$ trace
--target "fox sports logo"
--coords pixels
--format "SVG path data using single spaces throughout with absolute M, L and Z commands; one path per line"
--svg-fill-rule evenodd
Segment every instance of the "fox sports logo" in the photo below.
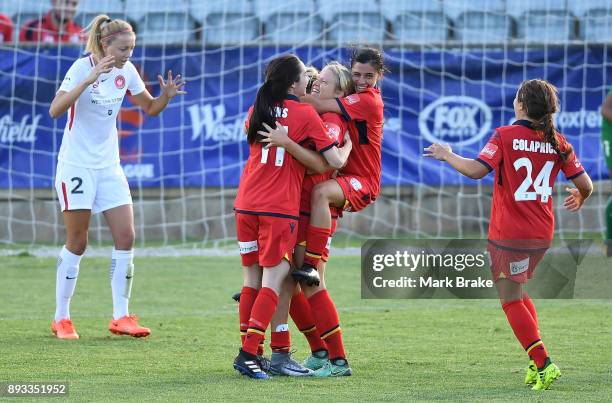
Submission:
M 482 138 L 490 131 L 492 120 L 492 113 L 490 108 L 483 102 L 475 98 L 464 96 L 448 96 L 437 99 L 422 110 L 419 116 L 419 130 L 426 139 L 433 143 L 439 142 L 457 145 L 467 145 L 478 142 Z

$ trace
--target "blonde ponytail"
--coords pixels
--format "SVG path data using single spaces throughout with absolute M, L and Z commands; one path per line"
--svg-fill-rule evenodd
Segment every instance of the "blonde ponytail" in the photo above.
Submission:
M 104 57 L 103 43 L 111 44 L 116 34 L 131 32 L 133 32 L 131 25 L 126 21 L 118 19 L 111 19 L 108 15 L 102 14 L 95 17 L 89 25 L 89 33 L 85 51 L 91 53 L 98 59 Z

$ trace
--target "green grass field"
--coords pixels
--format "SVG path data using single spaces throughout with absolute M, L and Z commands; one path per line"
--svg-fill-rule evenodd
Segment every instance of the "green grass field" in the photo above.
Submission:
M 527 357 L 512 334 L 497 300 L 360 300 L 359 257 L 333 257 L 328 270 L 328 285 L 340 312 L 347 350 L 354 376 L 335 379 L 303 379 L 275 378 L 269 381 L 254 381 L 241 376 L 231 367 L 239 345 L 237 306 L 230 298 L 241 287 L 241 272 L 238 258 L 138 258 L 130 311 L 141 317 L 141 323 L 153 329 L 149 339 L 134 339 L 109 335 L 107 327 L 111 311 L 108 259 L 87 258 L 82 261 L 76 293 L 71 306 L 72 318 L 81 337 L 78 341 L 61 341 L 52 337 L 49 327 L 54 311 L 55 258 L 2 257 L 0 298 L 0 382 L 68 381 L 70 400 L 89 401 L 287 400 L 292 398 L 326 401 L 410 401 L 415 400 L 484 401 L 609 401 L 612 394 L 612 300 L 536 300 L 544 342 L 564 376 L 548 391 L 535 393 L 522 384 Z M 297 359 L 302 360 L 308 353 L 307 345 L 300 333 L 293 331 Z M 601 264 L 610 266 L 609 260 L 601 259 Z

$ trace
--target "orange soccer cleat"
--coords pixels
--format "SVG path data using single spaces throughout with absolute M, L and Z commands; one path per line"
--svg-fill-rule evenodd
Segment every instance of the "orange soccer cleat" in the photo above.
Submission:
M 65 339 L 69 340 L 74 339 L 79 339 L 79 335 L 77 334 L 73 324 L 70 319 L 62 319 L 58 321 L 52 321 L 51 328 L 52 331 L 55 336 L 60 339 Z
M 111 320 L 109 324 L 109 332 L 119 335 L 128 335 L 134 337 L 146 337 L 150 335 L 150 328 L 143 327 L 138 324 L 138 318 L 134 315 L 128 315 L 116 320 Z

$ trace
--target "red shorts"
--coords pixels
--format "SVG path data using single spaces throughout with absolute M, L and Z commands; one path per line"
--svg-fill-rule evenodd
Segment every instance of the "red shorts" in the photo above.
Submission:
M 546 249 L 540 249 L 533 251 L 527 251 L 503 249 L 489 243 L 487 249 L 490 255 L 491 263 L 491 269 L 494 282 L 502 278 L 506 278 L 518 283 L 526 283 L 528 279 L 532 278 L 533 272 L 546 253 Z
M 296 245 L 306 246 L 307 227 L 309 223 L 310 216 L 301 214 L 299 218 Z M 337 218 L 332 215 L 331 228 L 330 235 L 327 242 L 326 247 L 321 256 L 321 259 L 325 262 L 327 262 L 329 257 L 329 249 L 331 245 L 331 241 L 334 234 L 337 228 Z
M 374 191 L 368 180 L 364 177 L 349 175 L 346 176 L 340 175 L 335 178 L 342 189 L 346 201 L 343 209 L 347 211 L 354 212 L 362 210 L 375 201 L 377 195 Z
M 257 263 L 264 268 L 277 266 L 281 262 L 283 258 L 290 261 L 296 241 L 297 235 L 297 228 L 298 220 L 291 218 L 270 216 L 266 215 L 247 214 L 235 212 L 237 236 L 243 266 L 250 266 Z

